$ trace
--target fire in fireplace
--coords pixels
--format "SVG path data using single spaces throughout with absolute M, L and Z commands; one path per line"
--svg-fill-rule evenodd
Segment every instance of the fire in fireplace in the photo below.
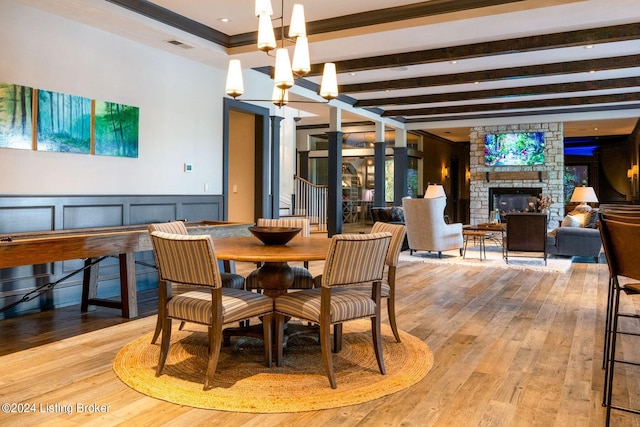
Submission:
M 491 214 L 495 209 L 499 209 L 501 220 L 505 221 L 505 214 L 512 212 L 518 212 L 535 211 L 537 208 L 537 197 L 542 193 L 542 188 L 513 188 L 498 187 L 494 188 L 489 188 L 489 217 L 492 217 Z

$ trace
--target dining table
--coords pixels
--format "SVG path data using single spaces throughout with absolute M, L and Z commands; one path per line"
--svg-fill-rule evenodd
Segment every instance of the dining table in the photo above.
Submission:
M 293 272 L 288 262 L 305 261 L 318 261 L 325 260 L 331 241 L 328 237 L 296 237 L 284 245 L 265 245 L 257 238 L 253 236 L 236 237 L 214 238 L 213 241 L 217 258 L 223 261 L 249 262 L 262 263 L 257 273 L 259 286 L 267 296 L 274 298 L 287 293 L 287 289 L 293 284 Z

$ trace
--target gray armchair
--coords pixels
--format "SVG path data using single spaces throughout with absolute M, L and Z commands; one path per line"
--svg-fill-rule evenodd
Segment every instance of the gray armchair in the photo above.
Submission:
M 462 256 L 463 242 L 462 223 L 447 224 L 444 219 L 444 211 L 446 204 L 446 198 L 441 197 L 437 198 L 427 198 L 413 199 L 407 198 L 403 199 L 403 207 L 410 254 L 417 250 L 438 252 L 438 256 L 441 257 L 441 252 L 453 249 L 459 249 Z

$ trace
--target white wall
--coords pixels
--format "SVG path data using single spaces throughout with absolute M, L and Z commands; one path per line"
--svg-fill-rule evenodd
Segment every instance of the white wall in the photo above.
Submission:
M 124 38 L 6 0 L 0 1 L 0 81 L 140 107 L 139 157 L 133 159 L 103 156 L 43 152 L 0 148 L 0 194 L 172 194 L 189 195 L 222 193 L 222 101 L 226 72 L 129 41 Z M 194 172 L 183 173 L 183 163 L 192 163 Z

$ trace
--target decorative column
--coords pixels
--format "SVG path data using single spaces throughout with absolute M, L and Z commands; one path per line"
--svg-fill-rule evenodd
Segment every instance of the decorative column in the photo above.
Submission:
M 275 116 L 271 116 L 271 142 L 270 165 L 270 218 L 279 218 L 280 186 L 280 136 L 281 122 L 284 117 Z
M 406 135 L 406 130 L 397 129 L 395 133 L 394 162 L 394 206 L 402 206 L 402 198 L 408 194 L 407 188 L 408 158 L 407 140 Z
M 385 196 L 385 150 L 386 146 L 384 132 L 384 124 L 381 122 L 375 122 L 374 163 L 374 207 L 383 207 L 386 205 Z
M 328 216 L 327 221 L 327 229 L 329 237 L 342 233 L 342 145 L 341 118 L 341 109 L 330 106 L 330 130 L 327 134 L 328 138 L 328 191 L 327 212 Z

